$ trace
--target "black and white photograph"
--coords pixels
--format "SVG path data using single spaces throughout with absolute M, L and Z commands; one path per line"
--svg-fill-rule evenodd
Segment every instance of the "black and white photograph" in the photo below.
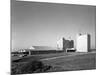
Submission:
M 11 57 L 11 75 L 26 74 L 44 73 L 57 72 L 63 72 L 88 70 L 96 70 L 96 6 L 94 5 L 88 5 L 74 4 L 60 3 L 42 2 L 30 1 L 10 0 L 10 4 L 11 11 L 10 15 L 11 19 L 11 26 L 10 24 L 11 29 L 10 34 L 11 32 L 11 45 L 11 51 L 10 49 Z

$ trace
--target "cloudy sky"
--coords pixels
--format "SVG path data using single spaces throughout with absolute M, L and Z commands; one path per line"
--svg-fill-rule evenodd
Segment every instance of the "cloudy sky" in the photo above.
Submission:
M 70 36 L 75 42 L 75 46 L 76 44 L 76 35 L 79 33 L 86 34 L 84 33 L 89 33 L 91 36 L 91 48 L 95 48 L 95 32 L 96 20 L 95 22 L 96 16 L 96 7 L 94 6 L 89 6 L 77 5 L 63 4 L 47 3 L 31 2 L 17 1 L 13 0 L 11 3 L 11 26 L 12 40 L 12 48 L 27 48 L 31 46 L 36 45 L 49 46 L 56 47 L 57 41 L 58 40 L 63 37 L 65 37 L 67 40 Z

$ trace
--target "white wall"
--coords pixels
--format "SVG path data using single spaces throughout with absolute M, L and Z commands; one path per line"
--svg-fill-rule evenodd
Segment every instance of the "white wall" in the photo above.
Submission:
M 57 41 L 57 49 L 62 50 L 63 46 L 63 39 L 61 37 L 61 39 Z
M 84 35 L 79 35 L 77 36 L 77 40 L 76 51 L 79 52 L 88 52 L 88 35 L 86 34 Z

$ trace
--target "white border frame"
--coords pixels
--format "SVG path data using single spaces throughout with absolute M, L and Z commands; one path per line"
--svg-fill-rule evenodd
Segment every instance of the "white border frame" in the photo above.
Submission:
M 0 24 L 1 22 L 0 27 L 1 25 L 0 30 L 0 36 L 1 34 L 0 39 L 0 53 L 1 51 L 0 57 L 1 61 L 0 62 L 0 74 L 3 75 L 9 75 L 10 73 L 10 0 L 1 0 L 0 3 L 1 3 L 0 6 L 1 9 L 0 14 Z M 100 3 L 99 5 L 100 1 L 98 0 L 99 1 L 95 0 L 29 0 L 32 1 L 47 2 L 61 3 L 74 4 L 90 5 L 96 5 L 97 8 L 96 13 L 97 14 L 96 19 L 97 19 L 96 22 L 97 23 L 96 28 L 96 40 L 98 40 L 96 43 L 96 47 L 97 59 L 97 63 L 96 70 L 87 70 L 81 71 L 83 70 L 79 71 L 74 71 L 64 72 L 60 72 L 44 73 L 39 73 L 42 75 L 50 75 L 50 74 L 54 75 L 58 74 L 56 75 L 67 75 L 65 74 L 70 75 L 76 75 L 74 74 L 81 75 L 79 74 L 84 75 L 84 74 L 89 75 L 98 75 L 100 74 L 99 72 L 100 60 L 99 62 L 100 58 L 100 53 L 99 55 L 100 51 L 99 43 L 100 39 L 100 21 L 99 23 L 100 17 Z M 35 74 L 33 75 L 37 75 L 39 74 Z

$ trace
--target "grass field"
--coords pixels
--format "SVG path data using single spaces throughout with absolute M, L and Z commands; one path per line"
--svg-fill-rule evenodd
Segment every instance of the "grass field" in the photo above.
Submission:
M 23 63 L 30 62 L 36 60 L 37 60 L 41 61 L 44 65 L 48 65 L 52 67 L 48 69 L 50 70 L 44 71 L 42 72 L 46 72 L 61 71 L 66 71 L 81 70 L 85 70 L 96 69 L 96 53 L 95 52 L 91 52 L 89 53 L 64 53 L 50 54 L 45 54 L 33 55 L 20 58 L 18 57 L 14 57 L 10 58 L 12 59 L 12 64 L 17 63 L 18 64 L 19 63 Z M 14 66 L 13 64 L 12 68 Z
M 54 67 L 54 69 L 50 71 L 66 71 L 79 70 L 85 70 L 96 69 L 96 54 L 94 53 L 89 53 L 85 54 L 79 54 L 78 56 L 78 54 L 70 56 L 60 57 L 56 59 L 57 58 L 48 60 L 44 60 L 42 61 L 46 64 L 48 64 Z
M 20 59 L 22 60 L 19 60 L 25 62 L 33 60 L 38 60 L 48 58 L 56 57 L 60 56 L 73 55 L 69 53 L 56 53 L 54 54 L 42 54 L 32 55 L 24 57 L 22 57 L 22 58 L 17 56 L 11 57 L 11 58 L 12 61 Z

